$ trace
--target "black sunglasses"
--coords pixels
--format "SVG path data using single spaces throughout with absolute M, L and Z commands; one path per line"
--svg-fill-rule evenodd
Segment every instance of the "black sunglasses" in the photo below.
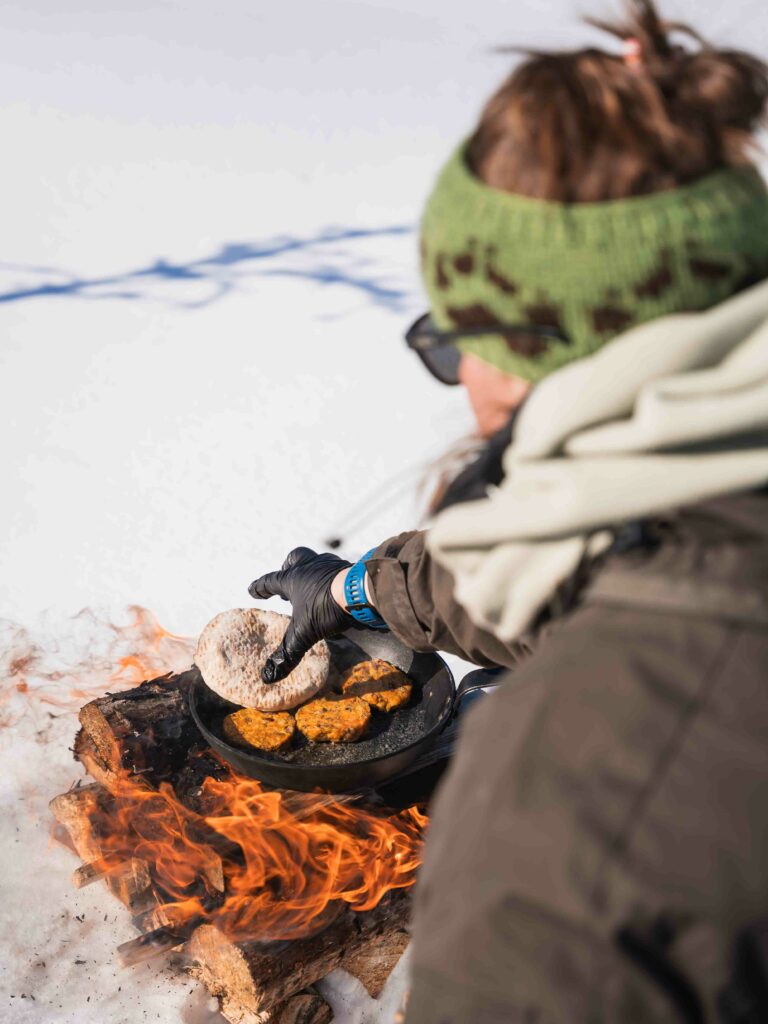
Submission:
M 535 339 L 551 339 L 564 344 L 570 344 L 570 340 L 559 327 L 544 325 L 515 325 L 499 324 L 442 330 L 436 327 L 429 312 L 421 316 L 409 327 L 404 336 L 407 346 L 417 354 L 428 371 L 443 384 L 454 386 L 459 384 L 458 370 L 462 353 L 455 343 L 466 338 L 502 334 L 511 349 L 523 355 L 534 356 L 536 352 Z

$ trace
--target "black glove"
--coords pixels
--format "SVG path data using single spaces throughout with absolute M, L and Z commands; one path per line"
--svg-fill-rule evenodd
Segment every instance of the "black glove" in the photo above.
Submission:
M 331 584 L 336 575 L 352 564 L 330 553 L 318 554 L 306 547 L 299 547 L 290 552 L 280 570 L 268 573 L 251 583 L 248 589 L 251 597 L 264 599 L 277 595 L 290 602 L 293 608 L 292 617 L 280 646 L 269 657 L 262 671 L 262 678 L 267 683 L 277 682 L 286 676 L 300 661 L 310 648 L 320 640 L 335 635 L 356 624 L 354 618 L 337 604 L 331 593 Z

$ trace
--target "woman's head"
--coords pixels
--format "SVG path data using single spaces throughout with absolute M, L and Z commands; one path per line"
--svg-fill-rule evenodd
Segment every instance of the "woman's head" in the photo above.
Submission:
M 589 354 L 626 328 L 667 313 L 705 308 L 768 274 L 768 193 L 750 161 L 753 139 L 768 99 L 768 67 L 745 52 L 713 49 L 688 27 L 663 23 L 652 3 L 633 0 L 623 25 L 598 25 L 624 42 L 618 54 L 591 48 L 563 53 L 529 53 L 487 104 L 476 130 L 445 167 L 426 207 L 422 225 L 422 266 L 434 320 L 439 328 L 497 328 L 496 333 L 460 340 L 460 348 L 490 372 L 463 367 L 470 396 L 476 379 L 500 398 L 499 373 L 529 383 L 574 359 Z M 552 329 L 550 334 L 526 333 L 521 324 Z
M 741 51 L 713 49 L 692 28 L 662 21 L 653 3 L 629 2 L 624 23 L 589 22 L 621 40 L 621 51 L 613 54 L 594 48 L 558 53 L 529 53 L 487 104 L 466 149 L 467 162 L 478 178 L 491 187 L 538 199 L 564 203 L 600 202 L 676 189 L 722 168 L 749 165 L 755 128 L 762 117 L 768 95 L 768 70 L 762 61 Z

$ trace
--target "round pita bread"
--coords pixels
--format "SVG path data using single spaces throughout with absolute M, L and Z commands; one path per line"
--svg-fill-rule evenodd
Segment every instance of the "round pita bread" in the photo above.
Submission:
M 232 703 L 262 711 L 279 711 L 295 707 L 316 695 L 326 683 L 330 664 L 330 652 L 326 643 L 322 641 L 309 650 L 300 663 L 284 680 L 268 685 L 261 678 L 261 671 L 268 657 L 280 643 L 290 620 L 288 616 L 259 609 L 233 609 L 219 614 L 205 627 L 199 638 L 194 660 L 209 688 Z

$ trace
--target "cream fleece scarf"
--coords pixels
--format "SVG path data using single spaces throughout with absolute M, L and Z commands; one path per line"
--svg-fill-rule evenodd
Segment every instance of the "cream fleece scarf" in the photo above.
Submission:
M 455 595 L 474 622 L 506 641 L 520 637 L 560 583 L 570 576 L 587 550 L 609 543 L 608 528 L 633 519 L 768 483 L 768 280 L 705 312 L 670 315 L 630 330 L 593 355 L 556 371 L 535 388 L 518 418 L 514 440 L 504 457 L 505 481 L 489 498 L 448 509 L 437 518 L 427 537 L 432 555 L 455 576 Z

